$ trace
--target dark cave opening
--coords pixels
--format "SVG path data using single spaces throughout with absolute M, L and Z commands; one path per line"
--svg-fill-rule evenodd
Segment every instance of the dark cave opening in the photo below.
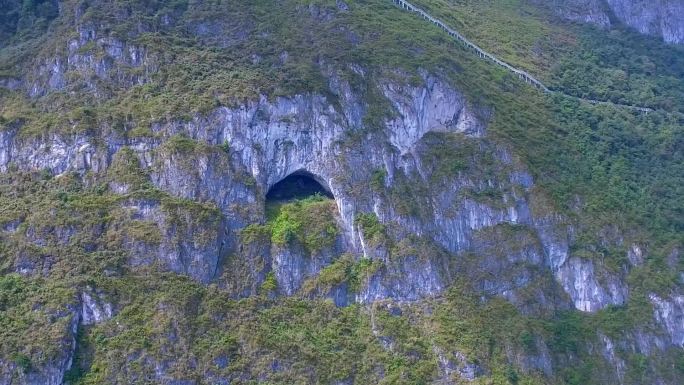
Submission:
M 271 187 L 266 196 L 266 202 L 281 202 L 302 199 L 317 195 L 331 199 L 334 199 L 333 194 L 317 180 L 315 176 L 307 172 L 302 171 L 291 174 Z

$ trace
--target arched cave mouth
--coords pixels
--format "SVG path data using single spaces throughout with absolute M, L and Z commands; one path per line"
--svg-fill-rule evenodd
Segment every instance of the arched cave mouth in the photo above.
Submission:
M 304 199 L 313 196 L 319 196 L 331 199 L 335 199 L 333 195 L 329 190 L 316 180 L 316 176 L 304 171 L 301 171 L 291 174 L 271 187 L 267 193 L 266 198 L 266 203 L 276 203 Z

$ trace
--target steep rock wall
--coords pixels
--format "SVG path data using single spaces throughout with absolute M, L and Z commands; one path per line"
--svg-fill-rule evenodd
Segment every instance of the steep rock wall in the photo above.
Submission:
M 659 0 L 655 1 L 641 0 L 573 0 L 566 2 L 554 2 L 554 8 L 559 15 L 569 20 L 590 23 L 606 28 L 615 23 L 622 23 L 636 30 L 641 33 L 661 37 L 666 43 L 684 44 L 684 2 L 680 0 Z
M 210 248 L 197 253 L 191 250 L 199 246 L 178 248 L 188 256 L 175 255 L 176 246 L 165 241 L 151 250 L 148 244 L 134 253 L 133 264 L 152 263 L 150 256 L 156 255 L 169 270 L 186 273 L 204 282 L 212 279 L 220 268 L 220 260 L 238 249 L 238 236 L 243 227 L 263 218 L 263 199 L 268 188 L 293 172 L 305 170 L 324 180 L 336 198 L 347 252 L 364 254 L 363 241 L 355 228 L 355 218 L 359 213 L 372 212 L 383 222 L 399 225 L 398 240 L 411 234 L 428 239 L 449 255 L 473 251 L 472 238 L 478 231 L 505 224 L 516 224 L 533 229 L 541 246 L 531 264 L 549 268 L 577 308 L 584 311 L 594 311 L 611 304 L 622 304 L 627 296 L 627 290 L 616 276 L 595 272 L 600 266 L 568 256 L 571 229 L 551 213 L 536 218 L 531 214 L 528 201 L 533 182 L 523 169 L 513 163 L 507 151 L 482 139 L 485 129 L 486 114 L 476 112 L 460 93 L 437 78 L 425 74 L 419 87 L 389 82 L 384 84 L 385 96 L 395 108 L 382 131 L 363 130 L 364 106 L 349 85 L 329 73 L 331 89 L 339 96 L 340 104 L 337 108 L 320 95 L 298 95 L 290 98 L 262 99 L 237 108 L 220 108 L 207 116 L 198 116 L 188 123 L 175 122 L 153 125 L 154 139 L 121 139 L 112 131 L 105 142 L 97 144 L 88 136 L 24 138 L 14 130 L 1 133 L 2 151 L 0 170 L 7 170 L 11 165 L 24 169 L 47 169 L 56 176 L 69 172 L 102 172 L 108 168 L 114 155 L 124 147 L 132 149 L 156 187 L 174 196 L 197 201 L 210 201 L 220 209 L 225 230 L 215 229 Z M 361 302 L 388 297 L 403 300 L 416 299 L 438 293 L 460 272 L 452 270 L 450 257 L 426 255 L 419 264 L 415 252 L 398 261 L 392 260 L 383 275 L 371 279 L 366 292 L 358 297 Z M 461 135 L 458 140 L 478 147 L 473 156 L 490 159 L 498 176 L 483 180 L 476 165 L 448 177 L 440 176 L 426 158 L 434 145 L 423 143 L 427 135 Z M 199 144 L 192 152 L 184 153 L 162 138 L 176 138 L 181 134 Z M 146 205 L 135 204 L 131 207 L 143 219 L 164 224 L 165 218 Z M 378 171 L 384 176 L 379 190 L 373 190 L 366 182 Z M 498 198 L 482 200 L 478 191 L 495 191 Z M 164 239 L 187 239 L 193 230 L 185 235 L 165 235 Z M 298 285 L 286 283 L 286 293 L 295 292 Z M 395 280 L 387 277 L 415 276 L 416 280 Z M 397 196 L 399 190 L 408 192 L 411 196 Z M 227 146 L 228 155 L 220 150 L 219 146 Z

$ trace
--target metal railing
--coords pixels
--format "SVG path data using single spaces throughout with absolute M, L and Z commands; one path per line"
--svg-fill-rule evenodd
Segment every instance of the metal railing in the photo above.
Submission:
M 654 111 L 650 108 L 621 104 L 605 101 L 600 101 L 591 99 L 587 99 L 551 90 L 540 81 L 525 71 L 514 67 L 486 51 L 468 39 L 457 31 L 451 28 L 441 21 L 420 8 L 404 0 L 392 0 L 395 4 L 399 5 L 402 9 L 416 13 L 424 19 L 434 24 L 443 30 L 449 35 L 462 43 L 468 48 L 472 49 L 480 57 L 490 61 L 504 68 L 515 75 L 522 80 L 548 94 L 561 94 L 568 97 L 584 101 L 594 105 L 605 105 L 616 106 L 630 109 L 641 112 L 649 112 Z

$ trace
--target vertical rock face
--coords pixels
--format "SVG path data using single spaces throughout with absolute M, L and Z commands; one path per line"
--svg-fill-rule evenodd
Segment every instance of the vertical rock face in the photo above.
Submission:
M 610 19 L 602 6 L 602 0 L 573 0 L 569 1 L 554 1 L 553 4 L 555 10 L 559 15 L 568 20 L 576 22 L 591 23 L 603 28 L 608 28 L 611 24 Z
M 141 224 L 152 224 L 160 232 L 149 237 L 139 237 L 133 232 L 124 230 L 126 234 L 123 240 L 123 246 L 130 250 L 131 259 L 130 264 L 134 266 L 159 264 L 165 269 L 179 273 L 186 274 L 202 282 L 207 283 L 213 278 L 217 270 L 222 238 L 219 228 L 220 219 L 216 216 L 206 218 L 209 222 L 199 223 L 190 215 L 172 207 L 163 207 L 155 202 L 143 200 L 128 202 L 121 207 L 131 213 L 131 219 Z M 109 231 L 117 231 L 116 228 Z
M 103 275 L 117 275 L 124 269 L 156 269 L 183 274 L 203 284 L 215 284 L 236 299 L 268 290 L 269 295 L 333 298 L 335 305 L 414 302 L 442 295 L 455 281 L 466 278 L 482 300 L 500 296 L 525 315 L 569 309 L 591 312 L 625 304 L 630 295 L 624 272 L 645 262 L 647 251 L 633 245 L 626 253 L 630 266 L 608 269 L 600 258 L 585 257 L 574 251 L 576 231 L 583 219 L 563 217 L 552 207 L 535 208 L 535 179 L 505 146 L 486 137 L 490 112 L 471 103 L 464 94 L 440 77 L 420 70 L 417 77 L 398 72 L 390 79 L 372 79 L 361 66 L 349 69 L 363 84 L 372 84 L 388 111 L 385 116 L 371 110 L 363 92 L 334 70 L 320 69 L 331 94 L 307 93 L 275 97 L 263 96 L 228 107 L 220 107 L 182 121 L 164 120 L 151 124 L 149 136 L 136 136 L 101 122 L 88 133 L 50 132 L 39 137 L 22 135 L 21 121 L 0 131 L 0 173 L 45 171 L 54 182 L 73 177 L 85 184 L 95 185 L 109 200 L 92 202 L 106 220 L 89 229 L 78 219 L 59 223 L 51 218 L 20 217 L 1 224 L 0 240 L 26 245 L 2 267 L 23 275 L 48 276 L 71 249 L 86 253 L 114 250 L 121 253 L 121 266 L 103 268 Z M 39 60 L 36 68 L 22 79 L 0 78 L 0 87 L 23 91 L 37 100 L 53 92 L 72 92 L 74 74 L 79 74 L 79 86 L 106 100 L 107 85 L 125 88 L 147 83 L 158 69 L 155 58 L 142 47 L 99 32 L 95 26 L 80 25 L 57 56 Z M 299 241 L 275 242 L 266 221 L 264 202 L 267 191 L 284 178 L 297 173 L 308 173 L 335 197 L 334 243 L 312 251 Z M 27 370 L 16 362 L 0 359 L 0 384 L 61 384 L 75 357 L 77 329 L 103 323 L 115 316 L 115 308 L 101 291 L 87 287 L 54 319 L 60 323 L 59 353 Z M 633 0 L 575 0 L 556 4 L 559 13 L 566 19 L 609 27 L 615 20 L 673 43 L 684 42 L 683 1 L 661 0 L 655 3 Z M 684 297 L 677 293 L 651 295 L 653 328 L 620 339 L 599 334 L 595 350 L 612 364 L 621 382 L 627 370 L 621 351 L 643 354 L 684 345 Z M 435 350 L 444 384 L 455 377 L 475 382 L 484 370 L 459 351 Z M 542 339 L 528 338 L 531 354 L 506 353 L 520 368 L 553 376 L 553 354 Z M 174 379 L 170 362 L 153 362 L 158 382 L 178 384 L 195 382 Z M 142 180 L 134 181 L 116 176 L 117 160 L 130 153 L 132 161 L 122 167 Z M 222 28 L 204 23 L 195 31 L 202 39 L 221 34 Z M 309 11 L 313 18 L 330 21 L 331 14 L 311 4 Z M 377 222 L 373 231 L 366 229 L 359 219 L 373 217 Z M 85 247 L 79 241 L 80 233 L 92 232 Z M 228 357 L 216 357 L 216 366 L 227 367 Z M 245 236 L 250 225 L 262 228 L 260 233 Z M 337 9 L 349 11 L 347 4 L 337 0 Z M 279 56 L 284 63 L 291 57 L 286 51 Z M 380 336 L 388 348 L 392 338 Z M 316 281 L 327 272 L 327 282 Z M 65 204 L 69 194 L 60 191 Z
M 24 384 L 29 385 L 63 385 L 65 373 L 71 368 L 75 350 L 76 350 L 76 337 L 80 321 L 80 313 L 74 304 L 69 304 L 63 311 L 55 315 L 55 324 L 63 324 L 65 327 L 54 332 L 59 333 L 59 344 L 55 349 L 56 353 L 43 362 L 38 365 L 31 365 L 28 367 L 23 367 L 16 362 L 10 359 L 6 361 L 0 360 L 0 385 Z
M 567 2 L 554 2 L 553 5 L 557 13 L 564 18 L 570 20 L 595 24 L 601 27 L 610 27 L 611 23 L 622 23 L 636 30 L 641 33 L 661 37 L 665 42 L 677 44 L 684 44 L 684 1 L 680 0 L 572 0 Z
M 594 263 L 574 257 L 568 260 L 557 272 L 557 277 L 572 299 L 575 306 L 578 310 L 590 312 L 596 311 L 608 305 L 622 305 L 626 300 L 626 289 L 617 279 L 612 279 L 603 286 L 597 282 L 597 277 L 594 271 Z
M 661 0 L 657 1 L 639 0 L 606 0 L 616 18 L 625 24 L 644 34 L 648 34 L 662 37 L 665 42 L 672 43 L 684 43 L 684 1 L 680 0 Z
M 366 285 L 356 296 L 356 301 L 360 303 L 371 303 L 375 301 L 390 298 L 405 301 L 415 301 L 419 299 L 436 295 L 445 289 L 443 274 L 437 261 L 423 260 L 418 256 L 407 256 L 399 263 L 390 264 L 387 268 L 383 269 L 369 278 Z
M 380 86 L 394 111 L 377 131 L 358 131 L 364 124 L 365 108 L 351 86 L 330 73 L 330 86 L 341 102 L 336 108 L 322 95 L 307 94 L 254 101 L 237 108 L 220 108 L 206 116 L 197 116 L 188 123 L 171 122 L 153 126 L 156 136 L 170 140 L 133 139 L 125 146 L 148 172 L 151 184 L 170 195 L 189 200 L 211 202 L 219 212 L 202 214 L 202 223 L 176 207 L 163 207 L 153 200 L 127 200 L 120 203 L 121 216 L 136 223 L 133 229 L 114 221 L 105 232 L 120 234 L 132 266 L 153 265 L 188 275 L 206 284 L 216 278 L 222 263 L 235 264 L 237 254 L 252 262 L 246 276 L 223 276 L 236 295 L 251 294 L 271 268 L 276 274 L 282 294 L 297 293 L 305 279 L 312 276 L 345 252 L 385 261 L 385 266 L 369 276 L 355 299 L 361 303 L 380 299 L 415 300 L 441 293 L 453 279 L 474 269 L 495 272 L 510 272 L 512 276 L 482 283 L 482 290 L 517 301 L 517 291 L 533 282 L 538 269 L 549 269 L 578 310 L 591 311 L 623 303 L 628 293 L 619 280 L 592 262 L 569 255 L 569 227 L 551 213 L 535 218 L 528 207 L 534 180 L 524 169 L 514 164 L 507 150 L 488 142 L 485 136 L 486 115 L 469 104 L 462 94 L 438 78 L 424 73 L 419 86 L 387 81 Z M 255 249 L 261 256 L 252 255 L 239 243 L 238 234 L 247 225 L 263 219 L 263 198 L 269 188 L 290 174 L 306 170 L 325 185 L 335 197 L 340 216 L 341 246 L 314 260 L 295 248 L 273 249 L 264 255 L 262 246 Z M 11 163 L 26 169 L 48 168 L 54 176 L 68 172 L 105 171 L 124 146 L 113 132 L 103 145 L 84 135 L 68 137 L 54 136 L 28 143 L 9 130 L 0 139 L 5 144 L 0 155 L 0 169 L 7 170 Z M 371 250 L 356 227 L 355 217 L 368 211 L 395 228 L 393 236 L 410 246 L 412 237 L 429 242 L 429 248 L 395 247 L 392 255 Z M 495 246 L 486 243 L 477 234 L 509 224 L 531 231 L 517 250 L 504 235 Z M 449 157 L 461 151 L 472 155 L 453 159 L 461 171 L 435 170 L 441 159 L 432 160 L 434 148 L 446 145 L 463 146 L 443 149 Z M 483 260 L 478 266 L 459 262 L 465 252 L 488 256 L 501 245 L 504 256 Z M 125 195 L 131 187 L 113 182 L 113 189 Z M 382 176 L 376 189 L 369 188 L 368 181 L 375 175 Z M 510 266 L 523 262 L 528 268 L 511 270 Z M 141 230 L 154 223 L 155 233 Z M 32 237 L 39 245 L 42 241 L 39 234 Z M 237 282 L 251 277 L 256 283 Z M 487 170 L 481 169 L 480 163 L 490 164 Z
M 668 299 L 664 299 L 655 294 L 651 294 L 650 299 L 654 307 L 654 316 L 656 320 L 665 330 L 669 336 L 673 345 L 680 347 L 684 347 L 684 296 L 680 295 L 674 295 Z
M 626 368 L 626 364 L 616 353 L 616 348 L 612 340 L 603 334 L 599 334 L 599 337 L 603 345 L 603 349 L 602 354 L 607 361 L 613 364 L 617 375 L 618 380 L 623 384 Z
M 69 72 L 82 74 L 84 85 L 98 97 L 102 97 L 104 91 L 98 89 L 97 83 L 104 81 L 111 85 L 134 84 L 144 84 L 147 80 L 149 74 L 157 71 L 153 59 L 147 56 L 145 50 L 134 45 L 130 45 L 116 38 L 109 36 L 100 36 L 96 27 L 91 25 L 82 25 L 77 28 L 77 36 L 67 42 L 67 58 L 56 57 L 41 63 L 37 71 L 29 77 L 28 81 L 30 85 L 29 95 L 33 97 L 39 97 L 50 91 L 63 90 L 68 84 L 66 78 Z M 133 75 L 131 69 L 140 69 Z M 92 49 L 83 49 L 88 47 L 92 45 Z
M 292 245 L 286 248 L 273 247 L 271 252 L 272 258 L 272 265 L 274 274 L 278 283 L 278 289 L 281 294 L 289 296 L 293 295 L 297 293 L 306 279 L 314 277 L 326 266 L 332 263 L 341 253 L 339 246 L 331 249 L 321 250 L 313 254 L 308 252 L 297 245 Z
M 468 103 L 464 96 L 439 78 L 425 74 L 418 86 L 386 81 L 381 89 L 395 110 L 376 131 L 362 130 L 365 111 L 358 95 L 345 83 L 331 75 L 331 85 L 341 103 L 335 107 L 323 95 L 307 94 L 253 101 L 234 108 L 219 108 L 205 116 L 198 115 L 188 122 L 168 122 L 154 125 L 155 139 L 133 139 L 125 142 L 107 130 L 105 142 L 85 135 L 23 138 L 14 131 L 3 131 L 0 168 L 7 171 L 12 163 L 23 169 L 47 168 L 55 175 L 92 172 L 110 174 L 120 153 L 129 150 L 149 177 L 148 183 L 167 194 L 192 202 L 209 202 L 218 209 L 197 219 L 174 206 L 166 207 L 155 199 L 123 198 L 116 207 L 122 212 L 101 231 L 105 234 L 120 234 L 130 267 L 153 266 L 187 275 L 203 283 L 216 282 L 236 297 L 255 295 L 269 275 L 275 277 L 279 295 L 309 294 L 306 283 L 346 254 L 382 262 L 359 277 L 358 287 L 343 284 L 317 291 L 342 307 L 352 302 L 369 303 L 380 300 L 415 301 L 441 294 L 456 278 L 471 277 L 483 295 L 502 296 L 525 312 L 536 313 L 555 306 L 593 312 L 612 304 L 621 305 L 629 294 L 619 278 L 597 263 L 571 255 L 572 228 L 565 219 L 551 211 L 533 212 L 534 180 L 506 149 L 486 140 L 486 116 Z M 304 170 L 312 174 L 332 191 L 339 214 L 340 235 L 334 247 L 312 255 L 299 246 L 272 246 L 269 236 L 249 243 L 239 237 L 246 225 L 264 222 L 263 202 L 268 189 L 288 175 Z M 81 318 L 84 325 L 108 318 L 113 310 L 89 291 L 81 296 Z M 385 244 L 360 229 L 356 219 L 371 212 L 385 227 L 394 244 Z M 465 362 L 447 355 L 443 370 L 469 379 L 477 372 Z M 520 359 L 525 366 L 550 372 L 549 360 L 541 347 L 539 357 Z M 658 314 L 664 329 L 678 330 L 671 312 L 665 306 Z M 109 187 L 123 197 L 133 191 L 132 184 L 114 180 Z M 454 168 L 446 170 L 435 169 L 444 159 L 453 156 Z M 30 239 L 41 244 L 41 232 L 33 231 Z M 630 259 L 638 263 L 640 252 L 631 250 Z M 154 233 L 143 231 L 150 223 L 157 229 Z M 651 350 L 654 343 L 648 337 L 643 344 Z M 76 230 L 54 232 L 68 234 Z
M 427 77 L 425 87 L 408 87 L 390 83 L 386 84 L 383 90 L 385 96 L 392 102 L 398 113 L 397 118 L 388 123 L 391 143 L 403 153 L 409 151 L 417 141 L 421 139 L 427 132 L 459 132 L 473 136 L 480 136 L 484 133 L 482 124 L 469 109 L 463 96 L 446 87 L 444 83 L 432 77 Z
M 112 305 L 101 298 L 102 294 L 90 288 L 81 293 L 81 323 L 84 325 L 91 325 L 98 324 L 109 319 L 113 316 L 113 310 Z
M 0 357 L 0 385 L 26 384 L 31 385 L 64 385 L 65 374 L 72 368 L 77 347 L 77 336 L 80 328 L 84 326 L 92 326 L 108 320 L 115 314 L 112 304 L 107 302 L 102 292 L 89 286 L 83 290 L 75 301 L 64 305 L 62 309 L 51 315 L 51 321 L 53 325 L 64 325 L 64 327 L 51 329 L 50 333 L 55 333 L 58 341 L 53 354 L 29 365 L 21 365 L 14 359 L 4 360 Z

